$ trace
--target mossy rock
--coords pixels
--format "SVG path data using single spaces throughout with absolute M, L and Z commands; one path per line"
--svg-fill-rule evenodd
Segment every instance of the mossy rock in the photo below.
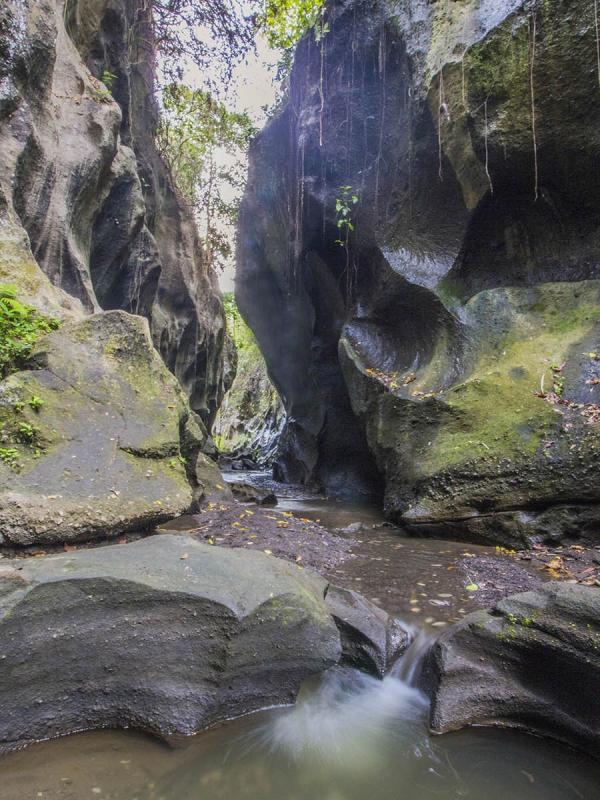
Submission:
M 354 376 L 349 386 L 357 410 L 366 420 L 369 442 L 386 477 L 386 504 L 388 513 L 416 530 L 460 535 L 461 524 L 469 538 L 524 546 L 536 529 L 535 515 L 513 513 L 559 505 L 600 502 L 600 488 L 596 479 L 600 458 L 600 427 L 589 423 L 584 411 L 597 401 L 598 387 L 586 383 L 598 363 L 589 356 L 600 336 L 600 281 L 549 284 L 528 288 L 493 289 L 479 293 L 460 309 L 463 370 L 455 380 L 443 385 L 438 380 L 444 371 L 427 362 L 405 383 L 399 374 L 396 389 L 356 357 L 345 361 Z M 437 383 L 424 377 L 438 376 Z M 358 392 L 359 385 L 372 388 Z
M 100 536 L 113 536 L 133 528 L 143 528 L 168 519 L 189 509 L 193 496 L 180 446 L 180 434 L 190 412 L 179 385 L 153 348 L 146 319 L 115 311 L 94 315 L 79 322 L 64 324 L 61 329 L 40 339 L 31 356 L 31 369 L 13 374 L 0 385 L 0 421 L 4 446 L 18 450 L 16 464 L 0 462 L 0 542 L 20 544 L 82 540 Z M 27 424 L 35 431 L 33 442 L 22 441 L 18 427 Z M 38 398 L 37 410 L 29 405 L 32 397 Z

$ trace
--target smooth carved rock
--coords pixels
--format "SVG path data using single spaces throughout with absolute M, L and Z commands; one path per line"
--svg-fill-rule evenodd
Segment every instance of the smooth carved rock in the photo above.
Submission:
M 183 385 L 193 410 L 210 426 L 226 387 L 223 374 L 224 317 L 216 276 L 202 249 L 192 216 L 177 194 L 154 142 L 157 112 L 153 99 L 153 50 L 139 44 L 147 38 L 150 9 L 144 2 L 113 0 L 51 0 L 42 4 L 7 0 L 0 10 L 0 279 L 18 284 L 23 296 L 43 308 L 49 298 L 69 316 L 70 305 L 75 312 L 120 309 L 148 318 L 154 343 L 167 365 Z M 16 261 L 11 251 L 15 238 L 23 239 L 25 255 L 31 243 L 30 260 L 20 255 Z M 31 267 L 33 257 L 48 280 L 41 280 Z M 113 75 L 110 89 L 100 80 L 105 72 Z
M 530 55 L 533 34 L 531 5 L 520 0 L 487 0 L 445 4 L 425 2 L 364 4 L 346 0 L 327 6 L 328 33 L 322 50 L 308 37 L 297 47 L 288 103 L 260 134 L 251 147 L 249 181 L 240 216 L 237 292 L 238 305 L 256 334 L 288 415 L 276 468 L 278 478 L 342 493 L 372 492 L 384 484 L 386 514 L 415 532 L 524 547 L 534 539 L 586 534 L 597 537 L 600 504 L 598 415 L 600 363 L 595 357 L 600 337 L 598 248 L 600 193 L 594 175 L 600 149 L 598 109 L 589 107 L 597 35 L 586 0 L 563 0 L 536 8 L 535 71 L 536 160 L 533 153 Z M 354 230 L 340 237 L 338 204 L 346 205 Z M 558 390 L 549 400 L 537 396 L 543 380 L 544 391 Z
M 149 537 L 138 542 L 33 559 L 1 562 L 0 569 L 0 748 L 16 748 L 34 740 L 102 727 L 137 727 L 160 735 L 189 734 L 262 707 L 294 701 L 302 680 L 348 658 L 355 664 L 363 648 L 376 659 L 370 665 L 377 673 L 389 667 L 386 628 L 394 626 L 388 616 L 354 594 L 350 611 L 342 595 L 332 609 L 325 597 L 329 584 L 317 574 L 260 553 L 240 552 L 201 544 L 182 534 Z M 335 622 L 346 616 L 349 621 L 341 635 Z
M 171 518 L 191 508 L 194 488 L 196 495 L 218 493 L 221 477 L 215 465 L 199 452 L 202 438 L 190 442 L 191 413 L 179 384 L 167 369 L 152 345 L 147 320 L 118 311 L 96 314 L 77 322 L 64 324 L 59 330 L 42 338 L 33 350 L 32 369 L 14 373 L 0 385 L 0 417 L 7 446 L 17 449 L 16 465 L 0 461 L 0 542 L 18 544 L 73 541 L 115 535 L 133 528 L 143 528 Z M 27 442 L 19 438 L 23 423 L 33 426 L 33 441 Z M 28 406 L 31 397 L 37 397 L 41 403 L 37 411 Z
M 600 755 L 600 588 L 554 583 L 539 590 L 512 596 L 501 601 L 490 611 L 479 611 L 469 615 L 443 633 L 433 645 L 426 673 L 426 681 L 432 694 L 431 727 L 434 732 L 441 733 L 471 725 L 515 727 L 561 740 L 594 756 Z

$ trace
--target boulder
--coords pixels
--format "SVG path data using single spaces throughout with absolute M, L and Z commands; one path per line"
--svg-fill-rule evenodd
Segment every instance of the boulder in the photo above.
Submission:
M 29 559 L 3 560 L 0 564 L 0 749 L 18 748 L 30 742 L 82 730 L 109 727 L 135 727 L 161 735 L 190 734 L 260 708 L 294 701 L 302 680 L 349 658 L 352 663 L 363 662 L 362 647 L 375 659 L 370 665 L 381 674 L 397 650 L 397 628 L 384 613 L 356 595 L 337 594 L 320 575 L 261 553 L 232 550 L 201 544 L 186 535 L 157 535 L 131 543 Z M 340 618 L 346 620 L 342 634 L 338 628 Z
M 238 501 L 248 503 L 254 503 L 258 505 L 274 506 L 277 505 L 277 496 L 271 491 L 258 487 L 246 482 L 236 481 L 228 484 L 234 496 Z
M 147 527 L 182 513 L 192 504 L 192 489 L 186 467 L 200 493 L 220 480 L 217 467 L 196 451 L 182 432 L 189 429 L 190 411 L 180 387 L 154 349 L 146 319 L 118 311 L 95 314 L 80 321 L 65 323 L 60 329 L 38 340 L 31 357 L 31 368 L 12 374 L 0 384 L 0 420 L 5 458 L 0 460 L 0 543 L 21 545 L 78 541 L 99 536 L 114 536 L 130 529 Z M 198 477 L 198 458 L 209 473 Z
M 354 591 L 330 585 L 325 596 L 326 604 L 340 632 L 345 662 L 358 669 L 382 677 L 391 663 L 397 659 L 408 647 L 411 637 L 398 621 Z
M 442 733 L 471 725 L 514 727 L 565 742 L 596 757 L 600 755 L 600 589 L 571 584 L 552 583 L 537 590 L 511 596 L 501 601 L 491 611 L 476 611 L 441 634 L 432 647 L 427 662 L 425 682 L 432 696 L 430 725 L 433 733 Z

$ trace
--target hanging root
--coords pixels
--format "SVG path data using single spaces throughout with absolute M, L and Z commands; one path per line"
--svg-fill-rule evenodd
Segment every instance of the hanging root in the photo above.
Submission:
M 465 113 L 469 114 L 468 102 L 466 94 L 466 88 L 465 67 L 464 62 L 465 56 L 468 52 L 468 48 L 464 49 L 461 59 L 461 82 L 462 100 Z
M 534 159 L 534 196 L 536 203 L 538 199 L 538 187 L 539 183 L 538 164 L 535 103 L 534 72 L 536 49 L 536 43 L 537 23 L 535 11 L 531 17 L 531 37 L 530 80 L 531 109 L 532 131 L 532 135 Z
M 438 173 L 440 181 L 443 181 L 442 156 L 442 120 L 447 112 L 445 101 L 444 90 L 443 67 L 440 71 L 439 82 L 439 96 L 438 119 Z
M 596 41 L 597 63 L 598 81 L 600 87 L 600 29 L 598 11 L 598 0 L 594 0 L 594 11 L 595 27 Z
M 488 119 L 487 108 L 488 98 L 485 99 L 484 106 L 484 118 L 485 122 L 484 131 L 485 153 L 485 170 L 488 180 L 490 188 L 490 193 L 493 197 L 494 192 L 493 185 L 491 177 L 489 170 L 489 160 L 488 137 Z

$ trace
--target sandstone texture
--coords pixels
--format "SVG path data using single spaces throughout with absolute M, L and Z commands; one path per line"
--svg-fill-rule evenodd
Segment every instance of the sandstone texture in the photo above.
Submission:
M 133 529 L 142 529 L 187 511 L 197 499 L 227 491 L 216 465 L 201 452 L 205 432 L 193 414 L 175 377 L 169 372 L 153 347 L 146 319 L 119 311 L 99 313 L 76 322 L 64 323 L 60 329 L 40 339 L 31 356 L 31 368 L 14 373 L 0 384 L 0 418 L 3 452 L 13 451 L 12 459 L 0 459 L 0 544 L 23 544 L 65 542 L 112 536 Z
M 600 701 L 598 695 L 600 676 L 600 588 L 553 583 L 535 591 L 511 596 L 501 601 L 492 610 L 475 612 L 447 630 L 437 639 L 429 656 L 427 679 L 432 696 L 431 727 L 436 734 L 470 725 L 513 727 L 561 740 L 596 757 L 600 756 Z
M 377 496 L 383 485 L 386 514 L 415 532 L 525 548 L 539 539 L 584 535 L 598 540 L 600 487 L 598 482 L 600 361 L 598 181 L 595 176 L 600 150 L 594 7 L 582 0 L 535 4 L 521 0 L 361 2 L 346 0 L 326 6 L 327 33 L 320 43 L 309 33 L 296 51 L 288 101 L 256 139 L 251 154 L 250 179 L 241 214 L 237 300 L 260 345 L 288 414 L 276 467 L 278 477 L 340 494 Z
M 335 591 L 319 575 L 261 553 L 236 551 L 200 544 L 185 535 L 162 535 L 137 542 L 32 559 L 5 560 L 0 563 L 1 718 L 0 723 L 0 749 L 18 748 L 32 741 L 88 729 L 108 727 L 134 727 L 161 735 L 190 734 L 260 708 L 294 701 L 302 680 L 338 663 L 367 664 L 375 674 L 382 674 L 407 638 L 386 614 L 351 592 Z
M 207 426 L 211 424 L 224 391 L 222 364 L 224 315 L 215 275 L 202 250 L 191 214 L 179 198 L 153 141 L 157 115 L 154 98 L 154 56 L 147 37 L 150 10 L 146 3 L 117 0 L 45 0 L 41 2 L 7 1 L 0 11 L 0 281 L 16 283 L 23 297 L 40 306 L 51 301 L 87 313 L 118 308 L 148 318 L 153 342 L 186 391 L 192 408 Z M 101 80 L 110 74 L 109 86 Z

